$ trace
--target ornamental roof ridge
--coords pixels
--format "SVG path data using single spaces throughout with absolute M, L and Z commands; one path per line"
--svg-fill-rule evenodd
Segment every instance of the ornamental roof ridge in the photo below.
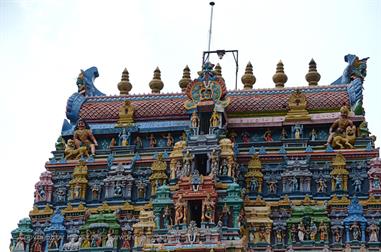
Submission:
M 229 90 L 227 94 L 228 96 L 232 96 L 263 95 L 286 94 L 291 94 L 294 90 L 299 90 L 305 93 L 326 92 L 340 92 L 347 91 L 348 84 L 342 84 L 340 85 L 311 86 L 289 87 L 280 89 L 274 88 L 264 88 L 248 90 Z M 164 99 L 186 99 L 186 94 L 179 92 L 170 92 L 166 93 L 154 94 L 150 93 L 136 94 L 131 94 L 123 96 L 116 95 L 96 96 L 92 96 L 86 97 L 86 102 L 99 102 L 122 101 L 128 100 L 135 101 L 155 100 Z

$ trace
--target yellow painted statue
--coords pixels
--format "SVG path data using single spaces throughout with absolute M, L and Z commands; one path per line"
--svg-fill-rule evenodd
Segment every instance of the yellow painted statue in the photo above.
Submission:
M 98 146 L 98 144 L 90 129 L 84 120 L 80 119 L 79 119 L 77 123 L 77 125 L 74 132 L 74 139 L 76 148 L 78 149 L 82 146 L 85 146 L 90 148 L 92 155 L 95 155 L 95 146 Z
M 76 148 L 74 140 L 70 139 L 67 142 L 64 152 L 65 156 L 65 159 L 68 160 L 80 159 L 82 156 L 85 157 L 89 158 L 89 154 L 86 146 L 82 146 L 78 148 Z
M 356 129 L 353 123 L 349 118 L 348 120 L 349 111 L 348 107 L 344 105 L 344 106 L 341 107 L 340 112 L 340 118 L 336 120 L 335 121 L 330 128 L 329 132 L 330 134 L 327 141 L 327 145 L 330 144 L 334 148 L 352 148 L 356 138 Z

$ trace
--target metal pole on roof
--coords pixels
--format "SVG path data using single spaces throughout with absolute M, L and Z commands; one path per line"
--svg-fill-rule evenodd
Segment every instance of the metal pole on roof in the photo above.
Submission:
M 213 7 L 215 4 L 213 1 L 209 3 L 211 7 L 210 22 L 209 36 L 208 45 L 208 50 L 206 51 L 210 51 L 211 41 L 212 28 L 213 14 Z M 208 54 L 208 58 L 209 60 L 209 56 Z

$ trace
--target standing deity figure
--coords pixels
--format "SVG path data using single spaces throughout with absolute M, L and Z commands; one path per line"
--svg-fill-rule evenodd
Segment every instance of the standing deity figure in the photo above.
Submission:
M 369 237 L 369 242 L 377 242 L 379 241 L 378 237 L 379 229 L 377 225 L 373 223 L 374 224 L 372 224 L 368 227 Z
M 342 185 L 342 177 L 339 175 L 338 175 L 334 178 L 335 180 L 335 189 L 338 190 L 343 190 Z
M 352 230 L 352 234 L 353 240 L 359 240 L 360 238 L 360 236 L 361 232 L 360 227 L 357 222 L 355 222 L 351 225 L 350 230 L 351 232 Z
M 15 247 L 14 247 L 13 251 L 25 251 L 26 244 L 26 240 L 23 233 L 21 232 L 20 232 L 16 241 Z
M 220 125 L 220 116 L 216 110 L 214 110 L 212 114 L 210 119 L 210 123 L 211 127 L 219 127 Z
M 320 241 L 327 241 L 328 239 L 328 229 L 327 224 L 326 224 L 322 221 L 321 221 L 318 228 L 320 235 Z
M 185 202 L 183 200 L 181 195 L 180 195 L 177 202 L 175 204 L 175 222 L 176 226 L 178 224 L 185 223 L 186 221 L 186 217 L 185 212 L 186 214 Z
M 179 179 L 182 175 L 182 164 L 180 160 L 178 160 L 175 165 L 175 170 L 174 168 L 175 172 L 175 178 Z
M 380 180 L 379 177 L 375 176 L 373 180 L 373 189 L 376 189 L 377 190 L 381 188 L 380 184 Z
M 185 176 L 189 176 L 191 172 L 193 156 L 189 151 L 188 149 L 183 158 L 183 165 L 184 163 L 183 170 L 183 174 L 181 175 Z
M 228 164 L 226 159 L 223 159 L 221 164 L 219 174 L 221 175 L 225 175 L 225 177 L 228 173 Z
M 329 136 L 326 145 L 331 145 L 332 143 L 332 141 L 335 136 L 344 135 L 346 131 L 347 127 L 354 127 L 354 126 L 353 122 L 349 119 L 348 120 L 349 111 L 348 107 L 344 105 L 344 106 L 341 107 L 340 112 L 340 118 L 334 121 L 334 122 L 330 128 L 329 131 Z
M 315 240 L 316 238 L 316 237 L 318 230 L 316 224 L 313 222 L 312 222 L 310 230 L 310 238 L 311 240 Z
M 112 230 L 109 230 L 108 234 L 107 235 L 107 239 L 105 245 L 106 248 L 113 248 L 114 246 L 114 242 L 115 238 L 113 234 Z
M 277 187 L 277 182 L 274 180 L 272 180 L 268 182 L 269 188 L 269 192 L 272 193 L 276 193 Z
M 226 203 L 225 203 L 222 210 L 220 217 L 219 218 L 221 222 L 222 220 L 222 225 L 224 226 L 228 226 L 229 219 L 230 213 L 229 207 L 228 207 Z
M 48 244 L 48 248 L 51 249 L 58 249 L 60 245 L 60 239 L 59 235 L 55 232 L 53 232 L 51 236 Z
M 315 129 L 313 128 L 310 133 L 310 140 L 312 141 L 316 141 L 317 139 L 317 133 Z
M 82 146 L 90 147 L 90 148 L 92 155 L 95 155 L 95 147 L 98 146 L 97 140 L 96 140 L 87 124 L 83 119 L 79 119 L 75 128 L 74 135 L 75 136 L 73 136 L 76 148 L 78 149 Z
M 198 234 L 198 230 L 197 225 L 195 221 L 191 221 L 188 227 L 187 233 L 188 243 L 189 241 L 192 245 L 195 241 L 196 242 Z
M 250 189 L 252 192 L 256 192 L 258 188 L 258 181 L 256 177 L 252 177 L 251 181 L 250 182 Z
M 298 238 L 300 242 L 304 241 L 305 235 L 306 230 L 304 224 L 303 225 L 302 220 L 298 225 Z
M 354 187 L 355 192 L 361 192 L 361 188 L 362 182 L 360 178 L 356 178 L 353 182 L 353 184 L 352 184 Z
M 169 228 L 173 223 L 172 224 L 172 219 L 171 212 L 168 206 L 167 206 L 163 209 L 163 213 L 162 217 L 163 217 L 164 228 Z
M 281 228 L 277 228 L 279 229 L 276 229 L 275 234 L 275 239 L 276 243 L 281 244 L 283 244 L 284 234 L 282 229 Z
M 341 230 L 337 227 L 333 230 L 334 242 L 336 243 L 340 243 L 342 238 Z
M 118 144 L 121 146 L 128 146 L 129 144 L 129 138 L 131 134 L 131 132 L 126 132 L 126 130 L 124 127 L 123 129 L 119 134 L 120 143 Z
M 245 131 L 246 132 L 242 133 L 242 142 L 245 143 L 249 143 L 250 141 L 250 137 L 249 133 Z
M 166 146 L 169 147 L 173 147 L 174 143 L 174 139 L 170 132 L 169 132 L 167 136 L 162 136 L 167 139 L 167 141 Z
M 137 187 L 138 191 L 137 193 L 138 199 L 145 199 L 145 193 L 146 187 L 145 183 L 141 180 L 139 182 L 138 180 Z
M 151 148 L 156 147 L 157 143 L 157 141 L 153 133 L 151 133 L 148 138 L 149 142 L 149 145 Z
M 131 236 L 127 231 L 123 231 L 121 237 L 121 248 L 125 248 L 130 249 L 131 247 L 130 243 L 131 237 Z
M 282 128 L 281 133 L 281 139 L 279 140 L 283 140 L 287 139 L 288 135 L 287 132 L 285 128 Z
M 322 177 L 317 181 L 318 185 L 317 192 L 323 193 L 326 192 L 327 186 L 327 185 L 324 178 Z
M 33 244 L 32 245 L 32 252 L 42 252 L 42 243 L 43 237 L 39 235 L 38 235 L 36 236 L 35 236 L 33 240 L 34 240 Z
M 191 124 L 192 128 L 198 128 L 199 126 L 199 118 L 195 110 L 192 114 L 191 119 Z
M 141 136 L 136 136 L 135 140 L 134 141 L 134 145 L 137 146 L 135 147 L 139 149 L 143 147 L 143 143 L 141 138 L 139 137 Z
M 205 200 L 203 202 L 203 210 L 202 221 L 213 223 L 214 223 L 214 212 L 215 204 L 210 197 L 210 194 L 207 194 L 207 196 Z
M 264 134 L 263 137 L 264 141 L 268 142 L 272 142 L 273 141 L 272 134 L 271 130 L 268 128 L 267 129 Z
M 290 231 L 290 234 L 292 242 L 296 242 L 298 235 L 298 229 L 296 225 L 297 224 L 292 224 Z
M 296 177 L 292 177 L 294 178 L 291 178 L 290 183 L 291 188 L 291 192 L 295 192 L 299 190 L 299 188 L 298 181 Z

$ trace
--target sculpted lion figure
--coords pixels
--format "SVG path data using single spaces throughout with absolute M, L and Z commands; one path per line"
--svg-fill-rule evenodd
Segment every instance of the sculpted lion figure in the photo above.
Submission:
M 356 130 L 355 126 L 348 126 L 346 129 L 345 133 L 338 135 L 334 136 L 333 140 L 332 141 L 332 147 L 338 149 L 338 148 L 343 149 L 347 148 L 352 149 L 355 147 L 353 146 L 356 138 L 356 133 L 355 135 Z
M 82 146 L 78 148 L 76 148 L 74 140 L 70 139 L 67 142 L 64 153 L 65 153 L 65 156 L 66 160 L 70 160 L 79 159 L 83 156 L 85 156 L 88 158 L 89 158 L 89 154 L 86 146 Z

